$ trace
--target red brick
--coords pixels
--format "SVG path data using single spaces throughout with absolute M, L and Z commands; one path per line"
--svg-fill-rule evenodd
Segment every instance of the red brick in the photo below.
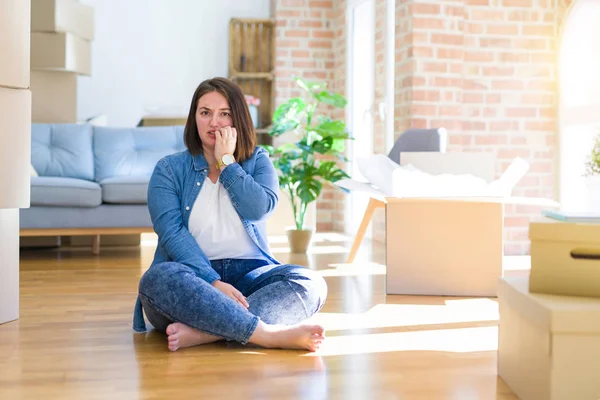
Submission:
M 446 62 L 435 62 L 431 61 L 433 62 L 424 62 L 421 69 L 425 72 L 447 72 L 448 68 L 448 63 Z
M 409 57 L 416 57 L 421 58 L 419 57 L 429 58 L 433 57 L 434 51 L 433 53 L 433 48 L 432 48 L 428 46 L 412 46 L 409 50 Z
M 523 81 L 515 80 L 498 80 L 492 82 L 492 89 L 497 90 L 523 90 L 524 86 L 524 85 Z
M 472 8 L 470 11 L 470 20 L 491 22 L 494 21 L 506 21 L 506 15 L 504 11 L 496 9 L 476 8 Z
M 310 36 L 309 35 L 309 31 L 307 30 L 295 30 L 289 29 L 285 31 L 285 36 L 288 37 L 302 37 L 302 38 Z
M 303 12 L 302 10 L 296 9 L 280 9 L 282 10 L 277 10 L 276 15 L 277 18 L 298 18 L 302 16 Z
M 312 49 L 313 48 L 331 48 L 333 47 L 333 43 L 331 41 L 313 40 L 308 42 L 308 47 Z
M 518 35 L 519 31 L 519 26 L 515 24 L 509 24 L 511 25 L 503 24 L 499 25 L 495 24 L 490 24 L 486 26 L 486 33 L 494 35 Z
M 497 48 L 506 49 L 514 47 L 513 38 L 499 38 L 495 37 L 489 38 L 484 37 L 479 40 L 481 48 Z
M 462 49 L 456 48 L 443 48 L 443 47 L 437 49 L 437 58 L 444 59 L 457 59 L 462 60 L 464 57 L 464 52 Z
M 291 56 L 294 58 L 307 58 L 310 56 L 310 52 L 305 50 L 292 50 L 291 52 Z
M 555 33 L 555 27 L 549 24 L 545 25 L 536 24 L 534 25 L 526 25 L 522 26 L 522 34 L 525 35 L 537 36 L 552 37 Z
M 483 103 L 484 101 L 484 95 L 481 93 L 464 93 L 463 96 L 463 101 L 466 103 Z
M 461 45 L 463 42 L 463 35 L 449 34 L 433 33 L 431 36 L 431 43 L 436 44 Z
M 505 115 L 510 118 L 534 117 L 537 115 L 537 111 L 535 108 L 527 107 L 516 107 L 514 108 L 510 107 L 512 108 L 507 108 L 505 111 Z
M 332 8 L 333 4 L 333 1 L 315 0 L 310 0 L 309 5 L 309 7 L 313 8 L 328 8 L 328 9 Z
M 463 129 L 466 131 L 484 131 L 488 129 L 487 126 L 487 122 L 479 120 L 466 120 L 468 121 L 463 121 Z
M 483 66 L 482 69 L 483 75 L 486 76 L 502 77 L 513 76 L 515 73 L 515 68 L 511 66 L 506 67 L 502 66 Z
M 502 5 L 508 7 L 522 7 L 529 8 L 533 7 L 533 0 L 502 0 Z
M 299 20 L 298 22 L 298 26 L 301 27 L 318 28 L 322 28 L 323 26 L 323 22 L 320 20 Z
M 302 7 L 306 5 L 306 0 L 280 0 L 281 2 L 281 6 L 286 7 Z
M 411 107 L 411 111 L 412 115 L 425 116 L 436 116 L 437 114 L 437 106 L 433 105 L 413 104 Z
M 465 28 L 466 32 L 470 33 L 481 34 L 484 32 L 485 28 L 486 25 L 482 23 L 475 23 L 468 21 L 467 20 Z
M 413 100 L 418 101 L 429 101 L 438 102 L 440 99 L 440 93 L 439 91 L 431 90 L 421 90 L 419 89 L 412 92 L 412 96 Z
M 542 38 L 518 38 L 514 40 L 514 46 L 519 49 L 536 50 L 545 50 L 549 49 L 549 43 L 548 39 Z
M 311 32 L 311 36 L 315 38 L 326 38 L 333 39 L 335 36 L 333 31 L 327 30 L 314 30 Z
M 508 144 L 508 135 L 501 135 L 490 134 L 486 135 L 475 135 L 475 145 L 503 145 Z
M 438 18 L 414 17 L 412 21 L 413 28 L 418 29 L 431 29 L 440 30 L 445 29 L 445 20 Z
M 445 5 L 444 8 L 443 13 L 448 16 L 453 16 L 464 17 L 465 15 L 465 7 L 461 6 Z
M 472 142 L 473 136 L 471 135 L 459 135 L 451 134 L 453 135 L 449 135 L 448 140 L 449 144 L 454 145 L 470 145 Z
M 486 103 L 490 104 L 501 103 L 502 101 L 502 96 L 499 94 L 487 94 L 486 97 Z
M 490 121 L 490 130 L 493 131 L 517 131 L 519 128 L 519 122 L 517 121 L 509 121 L 503 120 L 501 121 Z
M 548 131 L 553 132 L 557 130 L 557 127 L 555 121 L 527 121 L 525 124 L 525 128 L 526 130 L 535 131 Z
M 419 3 L 415 3 L 413 4 L 409 4 L 409 12 L 413 13 L 411 14 L 413 15 L 426 14 L 440 14 L 441 10 L 440 6 L 437 4 Z
M 442 116 L 449 116 L 459 118 L 461 117 L 462 109 L 463 108 L 459 105 L 451 106 L 440 105 L 439 108 L 439 115 Z
M 490 62 L 494 61 L 494 53 L 490 51 L 465 51 L 464 58 L 465 56 L 465 61 L 470 62 Z
M 509 159 L 511 160 L 515 158 L 519 157 L 527 159 L 531 156 L 531 151 L 527 149 L 520 149 L 513 148 L 509 149 L 500 149 L 497 154 L 497 157 L 501 159 Z

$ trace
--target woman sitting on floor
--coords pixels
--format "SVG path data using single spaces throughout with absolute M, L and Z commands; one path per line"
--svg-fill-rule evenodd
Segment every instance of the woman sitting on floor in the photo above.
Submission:
M 271 348 L 306 349 L 314 352 L 324 340 L 324 329 L 320 326 L 300 323 L 322 309 L 327 293 L 327 287 L 323 278 L 313 271 L 297 265 L 282 265 L 274 259 L 268 247 L 265 223 L 278 202 L 278 177 L 267 152 L 256 145 L 256 135 L 243 93 L 237 85 L 224 78 L 214 78 L 201 83 L 194 93 L 184 133 L 187 151 L 167 156 L 158 162 L 149 183 L 148 205 L 158 244 L 153 262 L 140 281 L 133 328 L 140 333 L 146 330 L 143 311 L 154 328 L 168 334 L 168 347 L 171 351 L 224 339 Z

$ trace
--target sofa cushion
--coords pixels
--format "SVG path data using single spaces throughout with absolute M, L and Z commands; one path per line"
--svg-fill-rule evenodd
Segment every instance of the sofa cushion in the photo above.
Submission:
M 102 189 L 102 198 L 104 203 L 123 204 L 147 204 L 147 192 L 150 175 L 144 175 L 142 176 L 127 176 L 108 178 L 100 182 Z
M 65 177 L 94 180 L 94 162 L 92 149 L 91 126 L 84 124 L 43 124 L 33 123 L 31 131 L 31 158 L 32 164 L 39 176 Z
M 121 227 L 125 228 L 136 227 L 147 227 L 151 228 L 152 224 L 147 205 L 106 205 L 104 204 L 94 208 L 72 207 L 61 207 L 41 206 L 24 209 L 20 209 L 20 227 L 23 229 L 48 229 L 52 228 L 56 229 L 67 228 L 114 228 Z
M 183 126 L 153 127 L 120 128 L 95 126 L 93 138 L 95 169 L 95 181 L 101 182 L 108 178 L 123 176 L 132 176 L 151 175 L 157 162 L 164 156 L 185 150 L 183 139 Z
M 95 182 L 73 178 L 53 177 L 39 177 L 31 177 L 31 206 L 56 206 L 95 207 L 101 204 L 101 186 Z

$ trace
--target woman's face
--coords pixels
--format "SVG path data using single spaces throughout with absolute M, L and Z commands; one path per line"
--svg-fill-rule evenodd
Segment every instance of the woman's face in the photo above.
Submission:
M 214 150 L 215 142 L 215 136 L 214 132 L 224 127 L 232 125 L 232 117 L 228 102 L 224 96 L 218 92 L 214 91 L 205 94 L 198 100 L 196 112 L 196 123 L 198 128 L 198 132 L 204 149 Z

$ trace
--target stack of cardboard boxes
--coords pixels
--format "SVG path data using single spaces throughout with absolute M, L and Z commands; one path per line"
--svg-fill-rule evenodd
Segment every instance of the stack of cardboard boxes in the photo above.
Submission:
M 600 223 L 567 223 L 546 218 L 531 223 L 529 233 L 531 244 L 531 271 L 529 277 L 501 278 L 498 293 L 500 311 L 498 361 L 498 374 L 521 400 L 549 400 L 600 399 Z
M 30 162 L 31 112 L 30 73 L 30 2 L 22 0 L 0 0 L 0 52 L 3 61 L 0 65 L 0 324 L 17 319 L 19 315 L 19 209 L 29 207 L 30 190 L 29 171 Z
M 91 43 L 94 38 L 94 8 L 75 0 L 31 0 L 31 77 L 32 105 L 32 121 L 44 123 L 77 123 L 77 75 L 91 76 Z

